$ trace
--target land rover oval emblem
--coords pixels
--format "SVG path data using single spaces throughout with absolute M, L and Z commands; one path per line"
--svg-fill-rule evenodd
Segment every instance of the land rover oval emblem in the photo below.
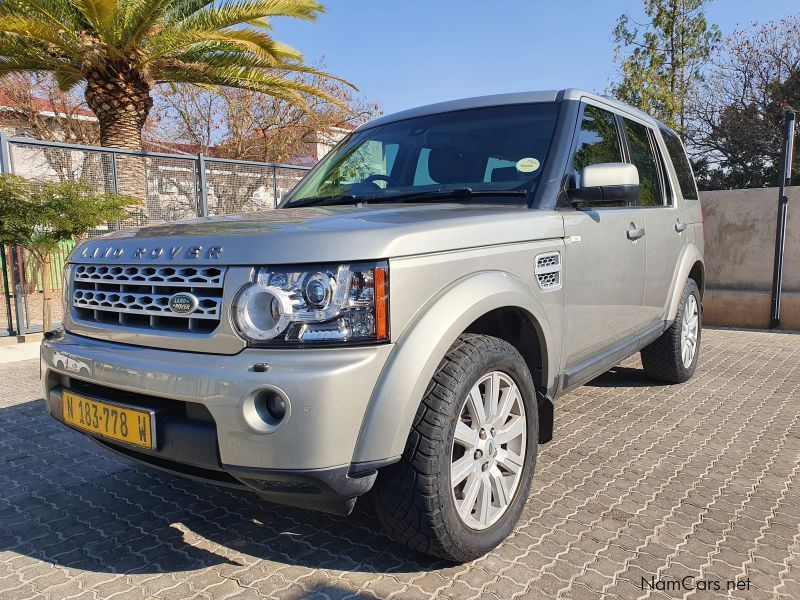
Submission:
M 168 304 L 169 309 L 173 312 L 180 314 L 187 314 L 193 312 L 197 307 L 199 302 L 197 297 L 189 293 L 177 293 L 170 297 Z

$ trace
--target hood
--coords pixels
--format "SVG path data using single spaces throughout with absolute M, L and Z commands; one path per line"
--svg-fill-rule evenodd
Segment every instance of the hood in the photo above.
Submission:
M 529 209 L 525 207 L 452 204 L 403 205 L 394 206 L 346 206 L 279 209 L 264 212 L 215 217 L 123 230 L 81 243 L 72 253 L 70 262 L 121 264 L 144 262 L 151 264 L 221 264 L 230 265 L 281 264 L 317 262 L 346 262 L 397 257 L 542 239 L 563 237 L 563 218 L 556 212 Z

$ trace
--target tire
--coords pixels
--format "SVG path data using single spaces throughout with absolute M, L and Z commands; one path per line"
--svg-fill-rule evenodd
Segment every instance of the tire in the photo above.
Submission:
M 485 335 L 463 334 L 456 341 L 438 367 L 418 409 L 401 460 L 380 471 L 372 496 L 380 520 L 391 537 L 412 549 L 456 562 L 470 561 L 495 548 L 511 533 L 520 516 L 528 496 L 535 468 L 538 444 L 538 411 L 535 389 L 531 375 L 520 353 L 505 341 Z M 482 405 L 492 407 L 489 389 L 500 389 L 496 419 L 493 424 L 488 417 L 482 421 L 472 416 L 479 410 L 469 394 L 476 388 Z M 454 465 L 460 475 L 458 485 L 450 486 Z M 459 514 L 458 506 L 462 507 L 464 518 Z M 499 415 L 507 408 L 506 416 Z M 455 440 L 458 426 L 459 440 Z
M 691 379 L 696 369 L 699 355 L 702 326 L 702 306 L 699 289 L 695 281 L 689 278 L 685 285 L 675 319 L 670 327 L 656 340 L 641 351 L 641 359 L 645 373 L 652 378 L 669 383 L 681 383 Z M 694 330 L 694 346 L 689 360 L 685 354 L 684 336 Z

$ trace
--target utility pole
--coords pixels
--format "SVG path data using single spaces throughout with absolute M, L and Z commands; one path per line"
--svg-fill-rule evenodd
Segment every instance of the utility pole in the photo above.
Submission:
M 786 183 L 792 176 L 793 149 L 795 133 L 796 113 L 791 111 L 786 113 L 784 143 L 781 155 L 781 171 L 779 186 L 779 198 L 776 233 L 773 279 L 771 302 L 770 329 L 780 327 L 780 319 L 785 247 L 786 228 L 788 211 L 788 198 L 786 194 Z

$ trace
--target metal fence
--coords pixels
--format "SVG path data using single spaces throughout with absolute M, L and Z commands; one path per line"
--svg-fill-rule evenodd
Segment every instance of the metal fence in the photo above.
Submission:
M 158 153 L 51 142 L 8 136 L 0 132 L 0 165 L 2 173 L 11 173 L 37 183 L 77 181 L 99 191 L 114 192 L 139 198 L 141 203 L 126 221 L 105 224 L 89 232 L 88 236 L 100 236 L 112 230 L 193 218 L 274 209 L 281 199 L 305 174 L 310 167 L 215 158 L 201 155 Z M 30 254 L 18 248 L 0 248 L 3 260 L 0 266 L 0 335 L 20 335 L 41 330 L 41 284 L 32 285 L 29 277 L 36 278 L 41 269 Z M 61 320 L 59 257 L 53 256 L 53 272 L 59 276 L 53 278 L 53 323 Z

